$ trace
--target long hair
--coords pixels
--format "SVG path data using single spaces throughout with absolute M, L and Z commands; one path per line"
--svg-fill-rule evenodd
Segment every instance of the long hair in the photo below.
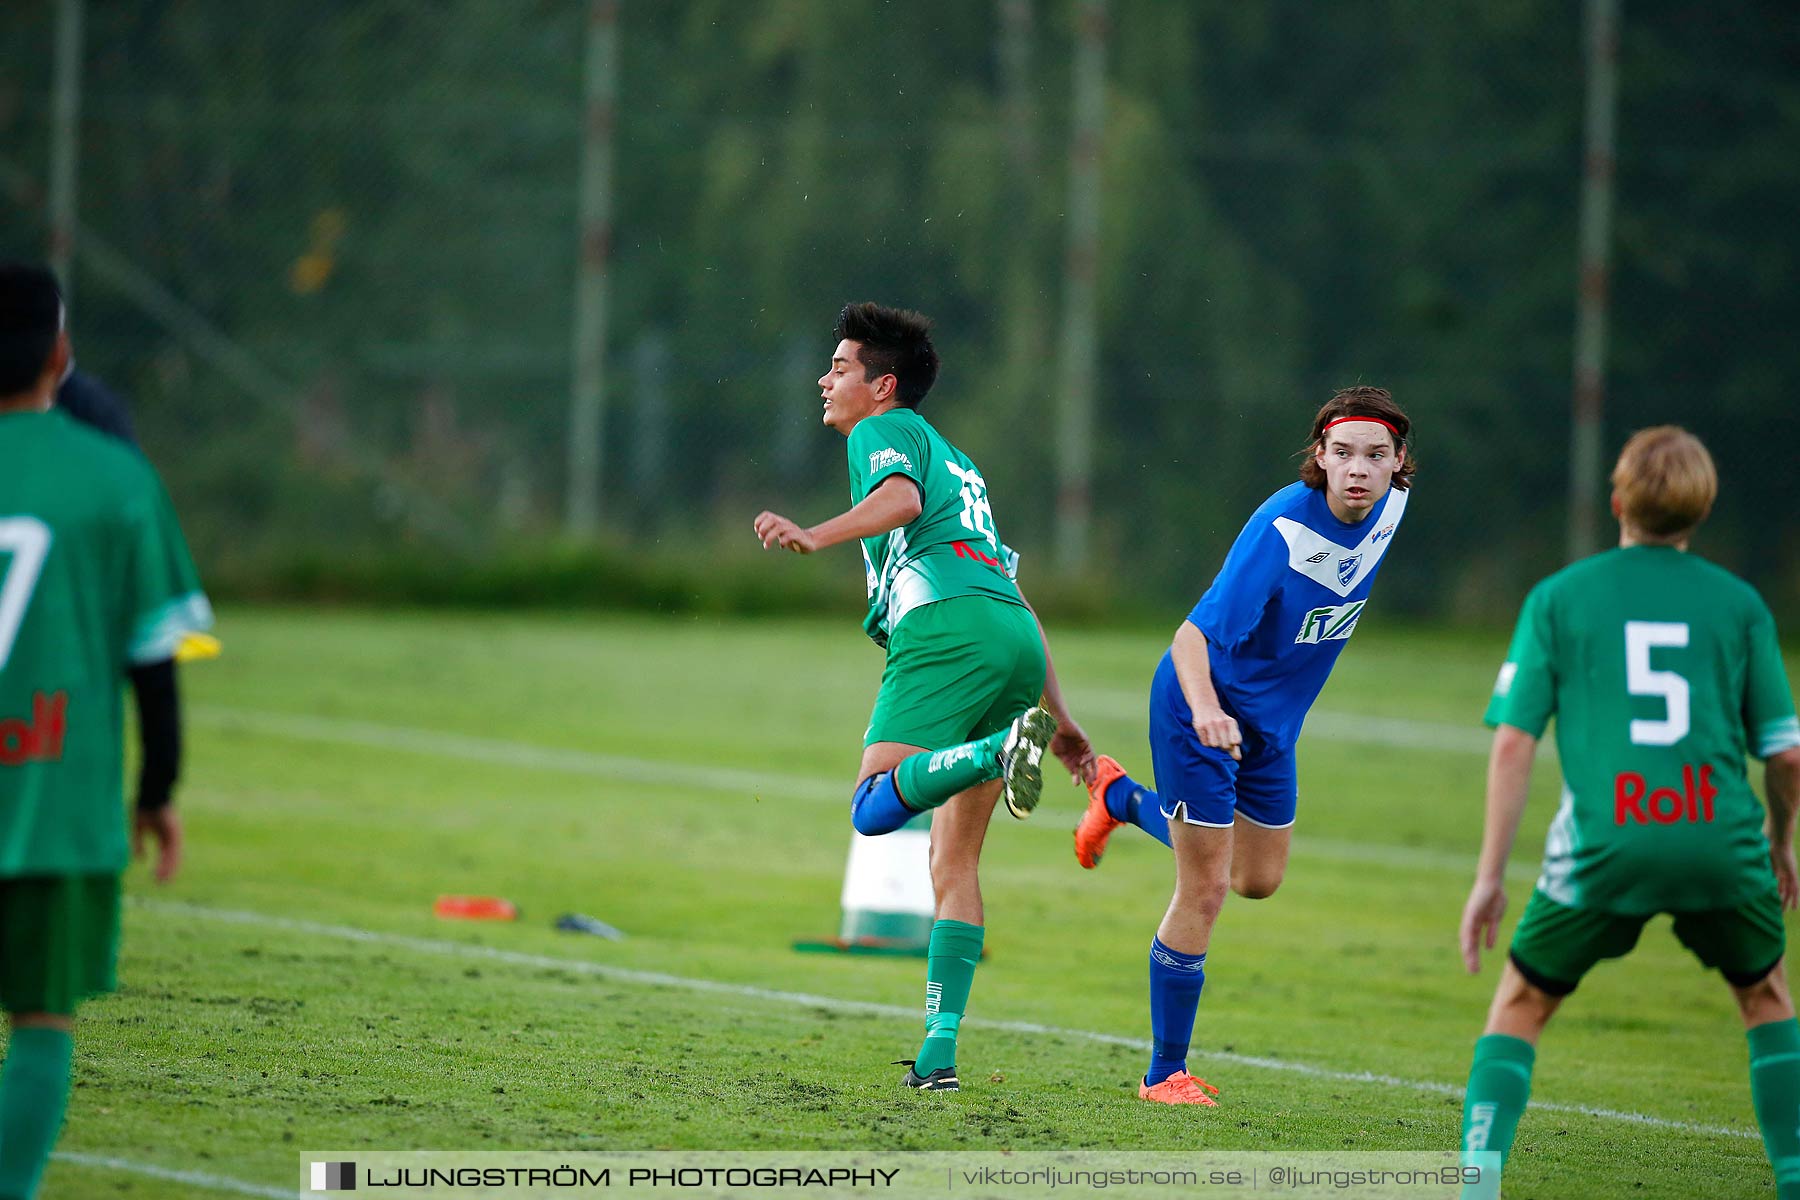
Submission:
M 1299 473 L 1301 480 L 1314 489 L 1323 487 L 1327 477 L 1316 461 L 1327 424 L 1343 418 L 1367 417 L 1385 422 L 1395 430 L 1395 451 L 1405 450 L 1404 458 L 1392 477 L 1392 486 L 1406 491 L 1417 465 L 1416 455 L 1410 444 L 1410 420 L 1385 388 L 1359 385 L 1337 391 L 1318 411 L 1312 423 L 1308 443 L 1298 452 L 1301 459 Z

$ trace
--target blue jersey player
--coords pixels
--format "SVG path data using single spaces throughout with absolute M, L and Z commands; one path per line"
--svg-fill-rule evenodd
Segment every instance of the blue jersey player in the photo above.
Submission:
M 1157 1103 L 1213 1105 L 1217 1089 L 1186 1072 L 1186 1062 L 1210 936 L 1228 889 L 1253 900 L 1273 894 L 1285 874 L 1297 797 L 1294 747 L 1305 717 L 1363 611 L 1380 564 L 1403 517 L 1413 463 L 1406 449 L 1411 422 L 1384 389 L 1360 386 L 1339 391 L 1315 415 L 1300 481 L 1278 491 L 1257 509 L 1235 542 L 1216 579 L 1181 626 L 1152 678 L 1149 717 L 1152 766 L 1159 793 L 1140 786 L 1111 757 L 1099 756 L 1088 808 L 1075 834 L 1076 857 L 1085 868 L 1095 867 L 1114 828 L 1133 823 L 1175 851 L 1176 890 L 1150 949 L 1150 1001 L 1154 1049 L 1139 1095 Z

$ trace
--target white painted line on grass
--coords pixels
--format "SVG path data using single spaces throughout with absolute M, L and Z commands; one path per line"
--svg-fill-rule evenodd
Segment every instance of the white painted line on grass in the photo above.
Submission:
M 1322 710 L 1314 710 L 1307 716 L 1302 737 L 1380 745 L 1388 748 L 1487 755 L 1493 736 L 1477 719 L 1464 723 L 1429 721 Z M 1113 688 L 1089 688 L 1070 691 L 1071 707 L 1079 714 L 1091 713 L 1111 719 L 1143 721 L 1148 713 L 1148 694 Z
M 203 1189 L 276 1200 L 292 1200 L 296 1193 L 295 1188 L 278 1189 L 227 1177 L 192 1171 L 177 1170 L 117 1157 L 69 1151 L 56 1151 L 52 1157 L 56 1161 L 87 1167 L 112 1170 Z
M 638 784 L 709 788 L 743 793 L 842 801 L 847 811 L 852 779 L 834 783 L 817 777 L 681 763 L 540 746 L 529 743 L 358 720 L 207 706 L 192 706 L 191 717 L 223 730 L 239 729 L 266 736 L 470 761 L 504 767 L 547 770 Z
M 545 770 L 647 786 L 717 789 L 734 793 L 835 802 L 848 809 L 849 782 L 750 769 L 724 768 L 538 746 L 528 743 L 366 721 L 196 705 L 188 711 L 194 720 L 219 729 L 244 731 L 261 736 L 473 762 L 508 768 Z M 1473 876 L 1475 855 L 1418 848 L 1311 838 L 1302 830 L 1295 836 L 1294 855 L 1401 869 L 1440 870 Z M 1026 822 L 1022 828 L 1068 837 L 1068 830 L 1049 821 Z M 1509 879 L 1535 879 L 1536 869 L 1522 862 L 1509 869 Z
M 624 968 L 595 962 L 287 918 L 253 912 L 134 897 L 133 907 L 172 915 L 410 950 L 424 954 L 475 959 L 534 969 L 558 970 L 628 984 L 665 987 L 917 1022 L 920 1014 L 916 1008 L 765 988 L 759 986 Z M 1460 1098 L 1463 1087 L 1366 1071 L 1346 1071 L 1295 1061 L 1217 1051 L 1194 1051 L 1193 1058 L 1348 1083 L 1374 1084 Z M 1758 1130 L 1703 1124 L 1587 1105 L 1532 1100 L 1531 1110 L 1578 1115 L 1688 1133 L 1750 1139 L 1761 1138 Z M 1058 1037 L 1143 1051 L 1152 1049 L 1148 1039 L 1018 1021 L 970 1018 L 963 1024 L 1029 1036 Z

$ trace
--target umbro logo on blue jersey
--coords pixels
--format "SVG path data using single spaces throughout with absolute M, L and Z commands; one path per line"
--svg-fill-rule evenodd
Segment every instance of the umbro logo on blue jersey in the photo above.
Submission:
M 1339 560 L 1337 564 L 1337 572 L 1340 585 L 1348 586 L 1355 575 L 1363 557 L 1360 552 L 1352 556 Z
M 1308 557 L 1305 561 L 1312 564 L 1317 564 L 1322 562 L 1330 556 L 1331 551 L 1321 551 Z

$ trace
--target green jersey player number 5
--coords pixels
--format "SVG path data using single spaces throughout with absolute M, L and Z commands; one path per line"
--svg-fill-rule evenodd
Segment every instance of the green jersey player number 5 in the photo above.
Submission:
M 1686 550 L 1717 493 L 1716 467 L 1699 439 L 1673 426 L 1640 431 L 1625 446 L 1613 475 L 1613 509 L 1621 524 L 1620 547 L 1577 562 L 1538 584 L 1527 597 L 1485 721 L 1497 730 L 1488 770 L 1487 831 L 1459 935 L 1467 968 L 1477 970 L 1482 946 L 1492 948 L 1504 906 L 1504 866 L 1523 812 L 1535 745 L 1554 716 L 1563 777 L 1561 801 L 1546 838 L 1542 874 L 1514 933 L 1483 1036 L 1477 1043 L 1465 1099 L 1463 1150 L 1507 1155 L 1528 1097 L 1537 1038 L 1561 1003 L 1597 964 L 1630 953 L 1652 915 L 1670 913 L 1674 937 L 1727 984 L 1739 1008 L 1748 1039 L 1752 1097 L 1781 1200 L 1800 1198 L 1800 1035 L 1782 966 L 1787 945 L 1782 912 L 1800 903 L 1800 869 L 1793 844 L 1800 797 L 1800 731 L 1771 613 L 1753 587 Z M 1766 816 L 1745 768 L 1749 755 L 1765 760 Z
M 1650 652 L 1657 647 L 1686 647 L 1689 643 L 1689 626 L 1683 622 L 1627 621 L 1624 630 L 1629 693 L 1635 696 L 1659 696 L 1666 705 L 1666 716 L 1657 720 L 1634 718 L 1630 724 L 1630 739 L 1636 745 L 1669 746 L 1681 741 L 1690 729 L 1690 688 L 1686 678 L 1673 671 L 1652 669 Z

